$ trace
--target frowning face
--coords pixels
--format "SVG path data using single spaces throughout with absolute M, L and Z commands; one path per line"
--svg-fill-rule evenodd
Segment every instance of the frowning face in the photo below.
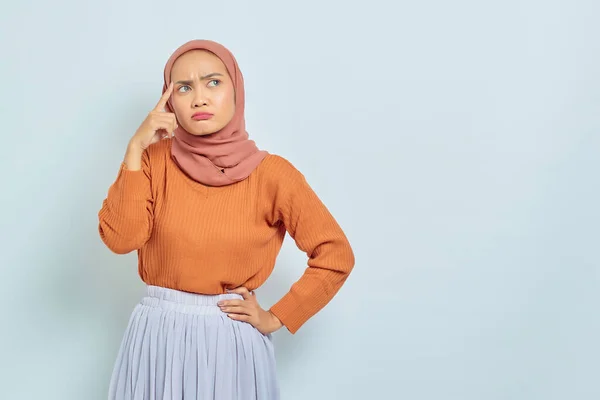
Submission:
M 218 57 L 209 51 L 201 50 L 192 50 L 179 57 L 175 62 L 171 71 L 171 79 L 174 84 L 173 92 L 171 97 L 170 104 L 181 127 L 192 135 L 203 136 L 217 132 L 226 126 L 235 114 L 235 88 L 226 67 Z

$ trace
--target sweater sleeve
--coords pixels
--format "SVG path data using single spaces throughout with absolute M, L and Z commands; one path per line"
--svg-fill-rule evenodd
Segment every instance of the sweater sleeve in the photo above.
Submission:
M 355 261 L 353 251 L 346 236 L 334 218 L 306 181 L 305 177 L 286 160 L 280 156 L 277 161 L 278 178 L 274 195 L 273 214 L 275 218 L 283 223 L 287 231 L 294 240 L 298 248 L 308 255 L 308 267 L 298 281 L 294 283 L 288 293 L 269 309 L 279 319 L 293 335 L 310 318 L 325 306 L 339 290 L 353 269 Z
M 150 165 L 147 150 L 142 155 L 142 169 L 135 171 L 128 170 L 124 162 L 121 165 L 116 180 L 111 186 L 98 214 L 99 220 L 99 233 L 102 240 L 110 250 L 118 254 L 125 254 L 142 247 L 149 239 L 153 224 L 153 201 L 151 187 Z

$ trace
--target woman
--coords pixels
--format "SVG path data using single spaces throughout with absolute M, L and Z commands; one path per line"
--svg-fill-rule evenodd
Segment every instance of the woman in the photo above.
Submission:
M 147 293 L 134 310 L 120 348 L 110 385 L 109 399 L 279 399 L 279 393 L 271 334 L 285 325 L 292 334 L 328 303 L 341 287 L 354 265 L 353 252 L 343 231 L 297 169 L 284 158 L 258 149 L 245 130 L 243 77 L 233 56 L 226 48 L 212 41 L 196 40 L 185 44 L 175 51 L 166 64 L 162 97 L 131 139 L 116 180 L 111 187 L 99 213 L 99 232 L 104 243 L 114 252 L 122 254 L 137 250 L 139 275 L 147 285 Z M 252 292 L 264 283 L 272 271 L 287 231 L 309 257 L 307 270 L 286 295 L 268 310 L 262 309 Z

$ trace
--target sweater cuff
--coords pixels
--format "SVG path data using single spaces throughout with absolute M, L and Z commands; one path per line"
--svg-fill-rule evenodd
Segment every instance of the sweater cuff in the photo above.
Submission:
M 295 334 L 298 330 L 312 315 L 302 308 L 299 300 L 295 298 L 293 293 L 289 292 L 280 300 L 269 309 L 283 324 L 291 334 Z
M 128 170 L 126 164 L 123 162 L 120 167 L 119 173 L 116 182 L 116 187 L 120 194 L 121 199 L 126 202 L 137 202 L 146 201 L 147 192 L 146 188 L 148 184 L 148 178 L 142 169 L 134 171 Z

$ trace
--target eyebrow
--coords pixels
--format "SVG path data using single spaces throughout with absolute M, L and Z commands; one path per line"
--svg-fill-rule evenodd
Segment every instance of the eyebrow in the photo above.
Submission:
M 224 76 L 220 73 L 213 73 L 203 76 L 200 77 L 200 80 L 204 80 L 217 76 Z M 179 84 L 190 85 L 194 82 L 191 80 L 180 80 L 182 81 L 177 81 L 176 84 Z

